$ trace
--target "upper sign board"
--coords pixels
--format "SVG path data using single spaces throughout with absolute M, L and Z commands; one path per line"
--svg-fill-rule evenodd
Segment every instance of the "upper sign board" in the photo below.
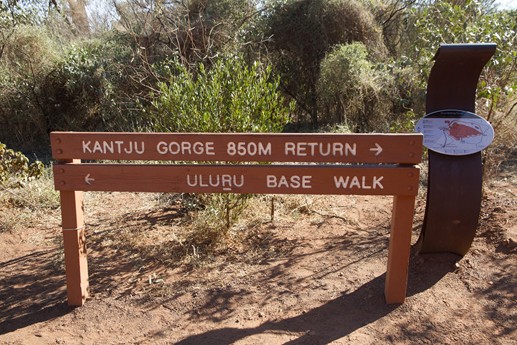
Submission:
M 51 137 L 53 158 L 57 160 L 84 159 L 94 160 L 189 161 L 219 161 L 282 162 L 324 162 L 347 163 L 385 163 L 418 164 L 421 159 L 422 142 L 421 134 L 248 134 L 184 133 L 101 133 L 79 132 L 52 132 Z
M 424 146 L 433 151 L 447 155 L 459 156 L 472 154 L 481 151 L 490 145 L 494 138 L 494 130 L 490 123 L 483 118 L 473 113 L 461 110 L 441 110 L 428 114 L 417 122 L 415 131 L 424 134 L 423 142 Z

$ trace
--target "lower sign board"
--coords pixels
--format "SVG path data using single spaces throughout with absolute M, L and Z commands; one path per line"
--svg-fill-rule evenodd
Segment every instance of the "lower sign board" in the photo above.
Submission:
M 363 166 L 329 165 L 325 166 L 295 165 L 184 165 L 88 164 L 58 164 L 54 166 L 55 186 L 57 190 L 80 191 L 116 191 L 139 192 L 216 193 L 284 194 L 343 194 L 366 195 L 417 195 L 419 170 L 415 167 Z

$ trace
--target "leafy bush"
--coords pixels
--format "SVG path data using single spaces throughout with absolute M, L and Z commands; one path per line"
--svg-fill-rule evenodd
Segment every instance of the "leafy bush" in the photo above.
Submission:
M 287 122 L 292 106 L 286 103 L 278 91 L 279 80 L 272 77 L 270 68 L 257 63 L 249 67 L 241 57 L 226 57 L 218 60 L 208 69 L 204 64 L 200 64 L 196 72 L 191 72 L 177 62 L 172 62 L 160 68 L 167 70 L 170 75 L 170 81 L 158 83 L 159 92 L 152 103 L 152 129 L 161 131 L 184 132 L 279 132 Z
M 49 121 L 51 130 L 115 131 L 130 131 L 136 129 L 142 116 L 142 110 L 139 103 L 142 99 L 146 99 L 149 92 L 150 83 L 154 86 L 156 81 L 141 60 L 135 57 L 136 53 L 133 43 L 127 35 L 119 34 L 110 34 L 99 38 L 86 41 L 70 47 L 60 63 L 56 65 L 45 81 L 42 93 L 47 101 L 46 105 L 50 116 Z
M 309 115 L 308 119 L 314 126 L 318 125 L 318 121 L 321 117 L 317 88 L 317 84 L 320 77 L 320 66 L 326 55 L 338 45 L 362 42 L 367 46 L 370 54 L 376 58 L 382 58 L 386 52 L 380 30 L 372 14 L 361 2 L 353 0 L 277 0 L 266 18 L 264 28 L 264 37 L 268 38 L 267 49 L 267 57 L 272 60 L 275 67 L 275 72 L 282 76 L 282 84 L 283 90 L 297 101 L 297 115 L 305 122 L 304 115 Z
M 26 166 L 21 170 L 13 168 L 18 173 L 14 173 L 5 181 L 0 183 L 0 208 L 2 215 L 0 218 L 0 233 L 8 231 L 11 232 L 29 227 L 41 226 L 50 213 L 58 209 L 60 204 L 59 197 L 59 192 L 55 190 L 52 176 L 52 172 L 50 168 L 43 168 L 42 164 L 38 162 L 32 164 L 27 167 L 21 154 L 17 153 L 19 163 L 14 165 Z M 0 170 L 4 170 L 0 165 Z
M 430 70 L 433 64 L 432 59 L 441 43 L 470 43 L 489 42 L 497 44 L 497 50 L 481 77 L 479 97 L 496 96 L 502 93 L 513 93 L 515 89 L 515 78 L 517 71 L 514 67 L 514 62 L 517 55 L 515 48 L 517 41 L 517 11 L 495 11 L 487 2 L 468 0 L 461 5 L 454 2 L 441 0 L 433 2 L 426 6 L 416 6 L 408 13 L 403 38 L 401 42 L 402 50 L 402 55 L 399 62 L 403 65 L 413 67 L 413 73 L 420 83 L 421 88 L 425 89 Z M 513 79 L 513 86 L 507 84 Z
M 17 187 L 23 185 L 23 182 L 40 177 L 44 171 L 44 167 L 40 160 L 29 164 L 28 158 L 20 152 L 16 152 L 12 149 L 8 149 L 5 144 L 0 143 L 0 186 L 2 185 L 10 187 Z
M 41 143 L 41 138 L 46 137 L 47 128 L 45 100 L 42 96 L 43 82 L 48 74 L 59 59 L 59 50 L 47 31 L 41 27 L 20 25 L 14 29 L 6 41 L 3 50 L 0 61 L 0 68 L 2 75 L 2 88 L 0 88 L 0 140 L 12 147 L 16 145 L 17 148 L 32 149 L 36 146 L 30 144 Z
M 115 34 L 67 45 L 60 51 L 51 40 L 48 32 L 41 29 L 32 28 L 23 33 L 13 35 L 11 44 L 7 47 L 0 65 L 2 88 L 0 92 L 0 139 L 12 146 L 26 150 L 38 147 L 49 147 L 48 133 L 55 130 L 98 131 L 118 130 L 123 131 L 134 130 L 140 124 L 141 112 L 138 101 L 149 94 L 149 86 L 141 81 L 152 79 L 139 60 L 131 64 L 134 52 L 126 36 Z
M 279 80 L 272 77 L 270 68 L 257 63 L 248 66 L 243 59 L 237 56 L 219 58 L 209 69 L 201 63 L 196 71 L 190 71 L 178 63 L 173 61 L 155 67 L 161 73 L 170 75 L 169 82 L 158 83 L 159 92 L 154 99 L 150 110 L 149 129 L 155 131 L 190 132 L 279 132 L 287 122 L 294 105 L 286 102 L 278 91 Z M 225 195 L 201 195 L 200 200 L 205 206 L 203 215 L 197 223 L 198 235 L 211 244 L 225 235 L 244 207 L 248 196 L 227 194 Z
M 392 77 L 382 69 L 376 67 L 368 58 L 368 51 L 363 43 L 353 43 L 335 47 L 325 58 L 321 64 L 321 74 L 317 86 L 319 104 L 324 122 L 342 124 L 356 132 L 365 132 L 375 130 L 385 130 L 387 118 L 390 113 L 394 90 L 394 82 Z

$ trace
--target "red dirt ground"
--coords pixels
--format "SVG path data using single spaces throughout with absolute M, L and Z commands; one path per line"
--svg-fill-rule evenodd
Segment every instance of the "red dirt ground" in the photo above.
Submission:
M 360 344 L 517 344 L 517 260 L 517 176 L 514 167 L 488 185 L 483 202 L 478 234 L 469 253 L 462 258 L 452 254 L 411 255 L 410 263 L 408 297 L 404 305 L 385 305 L 383 294 L 392 198 L 342 196 L 336 197 L 306 196 L 293 201 L 288 197 L 276 199 L 277 214 L 273 223 L 269 222 L 269 209 L 258 207 L 250 211 L 257 220 L 237 225 L 234 236 L 245 240 L 227 250 L 215 250 L 210 256 L 194 245 L 189 246 L 177 239 L 189 218 L 176 207 L 163 207 L 149 194 L 89 193 L 86 199 L 87 239 L 89 250 L 91 297 L 82 308 L 67 308 L 58 210 L 22 231 L 0 233 L 0 344 Z M 424 206 L 422 198 L 418 201 L 413 242 L 418 238 Z

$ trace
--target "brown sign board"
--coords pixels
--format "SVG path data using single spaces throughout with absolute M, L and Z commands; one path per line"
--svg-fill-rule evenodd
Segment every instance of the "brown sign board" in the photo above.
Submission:
M 418 164 L 421 160 L 422 144 L 421 133 L 411 134 L 249 134 L 191 133 L 102 133 L 80 132 L 52 132 L 51 137 L 53 159 L 59 160 L 78 159 L 96 160 L 189 161 L 215 161 L 282 162 L 318 162 Z
M 366 195 L 417 195 L 419 170 L 415 167 L 397 167 L 330 165 L 321 166 L 277 165 L 273 166 L 265 165 L 161 165 L 95 164 L 58 164 L 54 166 L 55 186 L 56 190 L 98 191 L 155 192 L 197 193 L 238 193 L 261 194 L 343 194 Z
M 202 133 L 106 133 L 52 132 L 51 137 L 53 158 L 57 161 L 54 167 L 55 188 L 60 191 L 67 283 L 68 305 L 82 306 L 89 294 L 87 255 L 82 202 L 82 191 L 175 192 L 200 193 L 299 194 L 394 195 L 394 201 L 388 254 L 385 293 L 387 303 L 401 303 L 405 300 L 414 206 L 419 184 L 419 168 L 415 165 L 421 162 L 422 134 L 224 134 Z M 81 160 L 122 161 L 158 161 L 181 162 L 176 164 L 81 163 Z M 258 164 L 262 162 L 274 163 L 279 162 L 284 164 Z

